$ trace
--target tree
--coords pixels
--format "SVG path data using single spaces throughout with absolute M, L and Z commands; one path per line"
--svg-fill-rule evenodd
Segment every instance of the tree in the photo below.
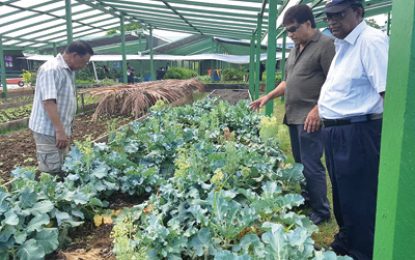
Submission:
M 135 31 L 143 27 L 139 24 L 140 23 L 134 22 L 132 23 L 131 23 L 124 25 L 124 28 L 126 32 L 133 31 Z M 109 35 L 114 35 L 118 33 L 120 33 L 120 29 L 110 29 L 112 30 L 108 30 L 106 34 Z
M 370 26 L 374 28 L 379 29 L 381 28 L 381 26 L 377 24 L 377 22 L 372 18 L 368 18 L 370 19 L 366 19 L 366 23 Z

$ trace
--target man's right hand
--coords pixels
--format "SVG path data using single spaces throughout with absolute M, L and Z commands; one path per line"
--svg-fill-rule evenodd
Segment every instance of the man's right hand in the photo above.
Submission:
M 56 132 L 56 147 L 59 149 L 65 149 L 69 144 L 69 137 L 65 134 L 64 130 L 59 130 L 57 131 Z
M 264 106 L 269 100 L 268 96 L 266 96 L 268 95 L 264 96 L 254 101 L 250 104 L 250 108 L 253 110 L 258 110 Z

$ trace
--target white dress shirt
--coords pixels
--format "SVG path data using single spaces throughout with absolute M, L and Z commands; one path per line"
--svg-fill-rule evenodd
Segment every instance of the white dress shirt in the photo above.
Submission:
M 386 34 L 381 31 L 368 26 L 364 20 L 345 38 L 335 40 L 336 53 L 329 70 L 327 77 L 320 94 L 318 105 L 320 117 L 326 119 L 336 119 L 368 114 L 379 114 L 383 112 L 383 99 L 379 93 L 384 92 L 386 88 L 389 40 Z

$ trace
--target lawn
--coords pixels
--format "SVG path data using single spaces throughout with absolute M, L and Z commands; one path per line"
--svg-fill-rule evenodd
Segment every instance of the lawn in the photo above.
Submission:
M 274 111 L 273 116 L 275 116 L 281 124 L 279 127 L 278 139 L 279 138 L 282 150 L 284 151 L 288 158 L 288 162 L 294 162 L 291 150 L 290 144 L 290 140 L 287 126 L 282 123 L 285 111 L 284 102 L 278 98 L 274 100 Z M 336 222 L 334 218 L 333 212 L 330 212 L 332 216 L 330 221 L 319 226 L 320 231 L 313 236 L 317 246 L 327 248 L 333 240 L 333 238 L 336 233 L 338 229 Z M 332 207 L 332 200 L 331 183 L 327 174 L 328 198 Z M 323 161 L 324 163 L 324 157 Z

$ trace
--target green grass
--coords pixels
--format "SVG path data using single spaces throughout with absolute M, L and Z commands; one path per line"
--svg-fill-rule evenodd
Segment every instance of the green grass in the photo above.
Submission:
M 328 198 L 330 202 L 331 208 L 331 219 L 330 221 L 319 226 L 319 231 L 312 236 L 315 241 L 317 246 L 321 247 L 328 248 L 333 240 L 335 234 L 337 233 L 338 229 L 332 210 L 332 197 L 331 184 L 328 175 L 327 177 Z M 284 103 L 278 98 L 274 100 L 274 111 L 273 116 L 275 116 L 280 123 L 279 128 L 278 138 L 280 142 L 281 148 L 287 156 L 288 163 L 293 163 L 294 159 L 292 155 L 288 127 L 282 123 L 285 111 Z M 324 157 L 323 162 L 324 164 Z

